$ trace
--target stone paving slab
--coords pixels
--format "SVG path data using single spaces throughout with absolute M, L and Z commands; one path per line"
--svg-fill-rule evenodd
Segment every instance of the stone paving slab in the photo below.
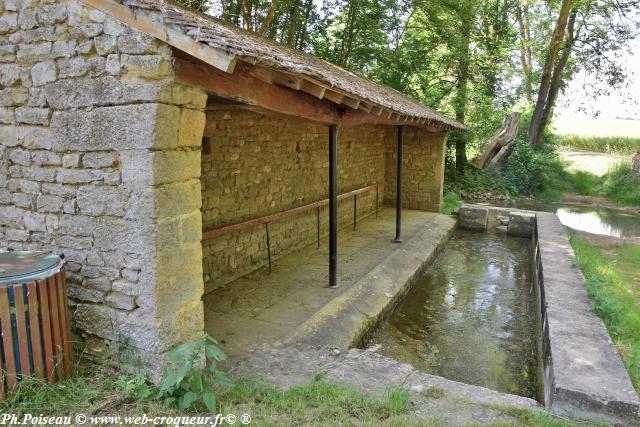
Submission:
M 383 399 L 392 388 L 405 388 L 409 393 L 411 414 L 427 421 L 435 421 L 449 427 L 475 426 L 483 424 L 516 425 L 517 420 L 501 408 L 512 408 L 532 410 L 544 410 L 542 406 L 534 400 L 453 381 L 420 372 L 410 365 L 401 363 L 369 350 L 353 349 L 344 352 L 326 348 L 319 348 L 306 345 L 262 346 L 234 366 L 232 372 L 235 376 L 256 378 L 284 389 L 303 385 L 319 380 L 351 387 L 377 399 Z
M 343 350 L 362 344 L 370 332 L 398 303 L 424 270 L 438 254 L 451 235 L 456 225 L 456 220 L 450 216 L 438 215 L 428 225 L 419 230 L 351 287 L 328 303 L 306 321 L 288 338 L 287 342 L 308 344 L 335 348 Z
M 349 227 L 339 231 L 338 246 L 338 289 L 328 289 L 328 240 L 322 238 L 320 248 L 313 244 L 275 260 L 270 274 L 268 268 L 262 268 L 209 293 L 203 297 L 206 331 L 221 342 L 224 350 L 233 362 L 257 345 L 284 340 L 326 304 L 348 292 L 389 256 L 407 246 L 415 234 L 442 227 L 442 218 L 446 218 L 448 226 L 455 223 L 453 219 L 434 213 L 411 210 L 403 210 L 403 234 L 409 241 L 401 245 L 392 242 L 395 228 L 395 209 L 387 208 L 382 210 L 377 218 L 373 215 L 359 221 L 356 231 Z
M 575 413 L 582 416 L 635 425 L 640 424 L 639 412 L 640 402 L 618 352 L 614 345 L 602 320 L 593 312 L 592 303 L 587 293 L 584 276 L 578 267 L 565 229 L 554 214 L 537 212 L 539 242 L 543 268 L 542 280 L 546 302 L 546 318 L 548 329 L 553 383 L 551 387 L 553 410 L 562 413 Z

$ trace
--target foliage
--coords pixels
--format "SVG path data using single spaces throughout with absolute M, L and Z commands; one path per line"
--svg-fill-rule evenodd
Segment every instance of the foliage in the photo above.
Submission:
M 183 7 L 199 12 L 204 13 L 208 11 L 211 6 L 211 0 L 171 0 L 176 4 Z
M 552 197 L 557 195 L 566 188 L 566 173 L 564 165 L 554 150 L 552 146 L 545 145 L 535 148 L 524 140 L 518 140 L 515 145 L 513 153 L 507 160 L 503 174 L 505 186 L 515 195 L 540 195 L 548 197 Z
M 612 251 L 601 244 L 594 243 L 574 235 L 571 241 L 579 265 L 586 277 L 588 292 L 594 303 L 594 309 L 604 322 L 616 346 L 619 350 L 636 390 L 640 392 L 640 315 L 640 301 L 637 296 L 640 291 L 640 282 L 637 275 L 637 267 L 640 263 L 640 246 L 630 243 L 619 246 Z
M 606 136 L 594 136 L 590 137 L 575 135 L 558 135 L 556 138 L 557 144 L 561 146 L 576 148 L 599 152 L 614 154 L 630 155 L 640 150 L 640 138 L 636 137 Z
M 442 201 L 442 205 L 441 212 L 448 215 L 452 214 L 461 204 L 462 202 L 458 194 L 452 192 L 445 194 Z
M 193 407 L 205 407 L 212 413 L 217 413 L 216 402 L 215 385 L 219 384 L 229 387 L 233 386 L 231 380 L 217 366 L 217 362 L 226 360 L 226 356 L 218 346 L 219 345 L 210 335 L 205 334 L 197 340 L 180 345 L 170 352 L 168 356 L 175 369 L 167 372 L 160 386 L 156 387 L 143 383 L 133 387 L 133 391 L 138 398 L 161 401 L 168 406 L 174 406 L 182 410 L 187 410 Z M 205 370 L 198 366 L 204 361 L 208 366 Z
M 612 168 L 604 177 L 602 186 L 604 194 L 610 199 L 622 205 L 633 205 L 640 206 L 640 179 L 632 175 L 631 171 L 631 167 L 628 162 L 624 162 Z

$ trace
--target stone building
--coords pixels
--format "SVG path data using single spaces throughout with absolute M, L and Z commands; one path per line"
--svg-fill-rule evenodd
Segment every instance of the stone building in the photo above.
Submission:
M 378 203 L 395 204 L 397 142 L 399 129 L 404 129 L 404 207 L 438 212 L 442 195 L 444 148 L 448 131 L 463 129 L 462 125 L 389 88 L 374 83 L 311 56 L 158 0 L 0 0 L 0 249 L 50 250 L 65 254 L 74 329 L 93 355 L 117 354 L 119 359 L 144 366 L 151 375 L 160 371 L 165 352 L 203 332 L 202 294 L 266 264 L 264 236 L 249 228 L 216 237 L 215 229 L 327 199 L 331 176 L 328 172 L 330 137 L 337 137 L 336 194 L 376 185 L 376 191 L 364 191 L 358 198 L 357 215 L 368 215 Z M 274 243 L 274 258 L 313 242 L 317 233 L 314 210 L 286 219 Z M 351 207 L 335 200 L 337 227 L 350 221 Z M 321 233 L 329 232 L 328 210 L 322 207 Z

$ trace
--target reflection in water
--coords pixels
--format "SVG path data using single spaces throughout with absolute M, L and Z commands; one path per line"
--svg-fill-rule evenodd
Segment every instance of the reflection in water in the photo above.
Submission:
M 573 229 L 596 234 L 618 237 L 640 237 L 640 215 L 635 214 L 619 210 L 584 206 L 576 206 L 557 209 L 557 215 L 562 224 Z
M 530 242 L 526 239 L 510 238 L 496 234 L 481 234 L 457 231 L 441 255 L 396 310 L 393 315 L 374 336 L 372 344 L 380 344 L 380 352 L 424 371 L 455 380 L 538 399 L 537 319 L 530 261 Z

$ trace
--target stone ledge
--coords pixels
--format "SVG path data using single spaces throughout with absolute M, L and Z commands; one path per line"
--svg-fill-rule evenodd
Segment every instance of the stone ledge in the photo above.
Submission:
M 315 346 L 342 349 L 360 345 L 382 318 L 394 308 L 424 269 L 436 257 L 450 237 L 456 225 L 456 219 L 443 215 L 437 215 L 433 220 L 401 245 L 398 249 L 356 283 L 351 289 L 336 297 L 305 322 L 288 338 L 288 342 L 306 343 Z
M 570 413 L 585 417 L 628 425 L 628 422 L 639 423 L 640 402 L 618 352 L 611 340 L 603 321 L 593 312 L 591 300 L 586 291 L 585 279 L 577 266 L 572 248 L 564 228 L 554 214 L 537 212 L 539 249 L 542 260 L 542 290 L 546 302 L 542 313 L 548 334 L 550 366 L 552 373 L 545 388 L 551 393 L 546 402 L 558 413 Z

